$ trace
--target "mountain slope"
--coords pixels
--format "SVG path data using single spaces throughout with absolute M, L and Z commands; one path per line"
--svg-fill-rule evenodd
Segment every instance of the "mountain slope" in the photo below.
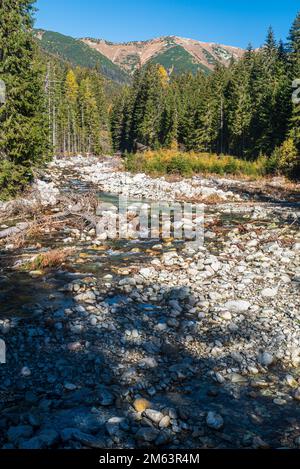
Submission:
M 239 59 L 243 54 L 245 50 L 235 47 L 227 46 L 211 43 L 206 43 L 191 39 L 187 39 L 174 36 L 168 36 L 145 41 L 123 43 L 113 43 L 100 39 L 85 38 L 81 41 L 94 50 L 98 51 L 114 63 L 119 65 L 123 69 L 130 73 L 143 66 L 150 61 L 164 65 L 170 72 L 177 73 L 184 71 L 196 72 L 199 68 L 206 72 L 212 70 L 217 63 L 228 65 L 231 59 Z
M 175 45 L 165 51 L 158 54 L 149 60 L 150 62 L 156 64 L 163 65 L 165 69 L 169 71 L 170 74 L 179 74 L 187 72 L 196 73 L 200 70 L 207 74 L 210 73 L 210 69 L 204 65 L 200 63 L 188 52 L 181 46 Z
M 89 68 L 99 68 L 105 77 L 120 83 L 128 83 L 130 80 L 128 73 L 117 64 L 113 63 L 110 59 L 98 51 L 91 48 L 79 40 L 54 32 L 39 30 L 36 32 L 36 36 L 40 41 L 42 49 L 49 53 L 69 62 L 73 65 Z

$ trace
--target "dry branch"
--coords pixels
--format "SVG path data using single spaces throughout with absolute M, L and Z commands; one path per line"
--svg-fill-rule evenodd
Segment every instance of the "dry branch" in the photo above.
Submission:
M 62 211 L 54 214 L 47 214 L 43 213 L 41 208 L 35 212 L 34 220 L 29 219 L 12 227 L 0 231 L 0 239 L 11 238 L 18 243 L 22 237 L 28 236 L 32 237 L 33 233 L 38 233 L 43 232 L 43 230 L 50 227 L 52 228 L 60 220 L 67 224 L 71 222 L 72 217 L 80 218 L 83 223 L 82 227 L 87 223 L 93 227 L 97 231 L 97 226 L 96 211 L 98 204 L 98 197 L 94 194 L 89 194 L 87 195 L 64 197 L 60 200 Z M 16 205 L 15 204 L 9 208 L 6 214 L 10 216 L 15 215 L 17 211 L 19 215 L 22 213 L 23 217 L 30 218 L 32 215 L 31 211 L 28 206 L 23 206 L 23 212 L 20 204 Z M 39 216 L 35 214 L 39 212 Z

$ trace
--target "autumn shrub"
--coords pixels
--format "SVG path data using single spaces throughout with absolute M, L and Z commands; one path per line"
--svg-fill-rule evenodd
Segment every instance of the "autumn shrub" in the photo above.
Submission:
M 244 175 L 254 177 L 264 176 L 266 169 L 266 157 L 261 157 L 254 161 L 248 161 L 236 158 L 232 156 L 206 153 L 196 153 L 192 152 L 186 153 L 178 152 L 178 150 L 160 150 L 156 151 L 149 151 L 142 154 L 131 154 L 126 156 L 125 161 L 125 165 L 127 170 L 135 172 L 145 172 L 151 174 L 163 175 L 178 174 L 182 176 L 189 176 L 200 173 L 207 174 L 230 175 Z
M 29 268 L 32 269 L 44 269 L 49 268 L 60 267 L 66 260 L 70 256 L 73 251 L 70 247 L 65 249 L 56 249 L 52 250 L 42 253 L 38 254 L 30 263 Z
M 300 176 L 300 154 L 292 138 L 289 138 L 278 148 L 274 151 L 273 157 L 274 161 L 274 165 L 276 164 L 278 168 L 279 172 L 285 175 L 290 178 L 298 179 Z

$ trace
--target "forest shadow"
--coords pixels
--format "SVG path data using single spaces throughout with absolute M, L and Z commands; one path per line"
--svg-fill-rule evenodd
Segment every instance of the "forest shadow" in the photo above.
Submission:
M 229 343 L 231 350 L 242 347 L 249 335 L 249 323 L 240 322 L 237 330 L 233 333 L 228 326 L 221 329 L 218 325 L 205 331 L 195 317 L 185 311 L 196 300 L 190 295 L 185 298 L 180 287 L 168 288 L 159 302 L 138 301 L 120 302 L 95 325 L 90 324 L 93 314 L 86 311 L 86 306 L 65 293 L 65 303 L 54 305 L 49 300 L 49 290 L 41 283 L 37 303 L 33 292 L 32 304 L 39 303 L 42 296 L 50 303 L 40 311 L 22 318 L 4 335 L 7 346 L 7 365 L 0 365 L 0 402 L 2 431 L 13 425 L 28 423 L 34 414 L 39 417 L 40 423 L 35 429 L 36 433 L 45 428 L 55 429 L 59 432 L 66 427 L 74 427 L 96 438 L 103 447 L 171 447 L 190 448 L 207 447 L 230 448 L 253 447 L 253 438 L 259 437 L 270 447 L 293 446 L 293 441 L 299 434 L 300 407 L 291 398 L 293 390 L 288 395 L 283 381 L 287 371 L 278 364 L 268 370 L 266 375 L 253 376 L 244 383 L 232 383 L 229 379 L 219 385 L 214 378 L 215 372 L 227 367 L 236 368 L 236 363 L 225 347 L 217 354 L 200 352 L 208 343 L 212 348 Z M 134 399 L 142 396 L 151 402 L 151 407 L 164 413 L 173 412 L 176 434 L 172 433 L 169 428 L 161 429 L 145 416 L 137 416 L 132 406 Z M 208 411 L 215 411 L 224 417 L 224 429 L 217 431 L 208 428 L 205 419 Z M 152 442 L 146 442 L 137 437 L 138 429 L 151 427 L 157 431 L 157 438 Z M 177 317 L 173 318 L 167 302 L 173 298 L 181 305 L 182 311 Z M 107 419 L 118 416 L 121 424 L 109 435 L 106 426 Z M 107 292 L 107 299 L 124 293 L 113 287 Z M 75 439 L 65 443 L 69 447 L 87 447 Z M 31 370 L 31 375 L 25 378 L 19 372 L 25 366 Z M 285 396 L 280 405 L 273 402 L 278 395 Z M 54 446 L 65 446 L 60 439 Z M 150 281 L 146 288 L 156 288 Z M 71 313 L 63 315 L 66 306 Z M 76 324 L 83 325 L 75 333 Z M 2 444 L 6 442 L 4 430 Z M 71 323 L 75 329 L 70 330 Z
M 257 189 L 259 188 L 251 189 L 246 187 L 245 185 L 239 186 L 232 185 L 228 186 L 226 184 L 220 186 L 224 189 L 228 190 L 237 195 L 242 196 L 240 197 L 246 196 L 250 202 L 255 202 L 270 203 L 275 204 L 281 207 L 293 208 L 297 209 L 300 205 L 300 191 L 285 189 L 282 188 L 278 189 L 274 189 L 274 187 L 267 186 L 269 190 L 274 192 L 272 194 L 268 193 L 265 189 Z

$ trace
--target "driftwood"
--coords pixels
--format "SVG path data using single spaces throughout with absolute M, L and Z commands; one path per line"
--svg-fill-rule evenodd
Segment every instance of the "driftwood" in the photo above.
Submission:
M 0 239 L 3 239 L 8 237 L 15 236 L 23 232 L 29 228 L 30 226 L 30 224 L 25 222 L 24 223 L 20 223 L 17 225 L 13 227 L 7 228 L 1 231 L 0 232 Z
M 5 223 L 5 219 L 18 217 L 23 220 L 14 226 L 3 229 L 0 233 L 0 240 L 12 239 L 14 243 L 22 242 L 28 234 L 29 237 L 34 233 L 41 232 L 48 227 L 54 226 L 60 223 L 70 224 L 74 224 L 74 219 L 80 219 L 82 222 L 80 229 L 83 229 L 84 225 L 88 224 L 95 229 L 97 236 L 100 231 L 96 214 L 99 202 L 97 194 L 92 192 L 88 194 L 75 194 L 61 195 L 59 199 L 59 205 L 60 211 L 55 213 L 46 213 L 49 209 L 40 205 L 32 205 L 24 203 L 24 200 L 18 199 L 1 207 L 0 214 L 0 219 L 1 223 Z
M 81 202 L 75 199 L 71 200 L 67 198 L 61 200 L 64 210 L 58 213 L 47 215 L 42 214 L 31 221 L 26 221 L 0 231 L 0 239 L 17 237 L 25 234 L 33 229 L 38 225 L 46 225 L 61 219 L 65 219 L 66 222 L 68 218 L 75 217 L 80 218 L 83 222 L 88 223 L 94 228 L 97 235 L 99 230 L 98 229 L 96 216 L 92 214 L 96 212 L 96 199 L 90 196 L 88 197 L 84 197 Z

